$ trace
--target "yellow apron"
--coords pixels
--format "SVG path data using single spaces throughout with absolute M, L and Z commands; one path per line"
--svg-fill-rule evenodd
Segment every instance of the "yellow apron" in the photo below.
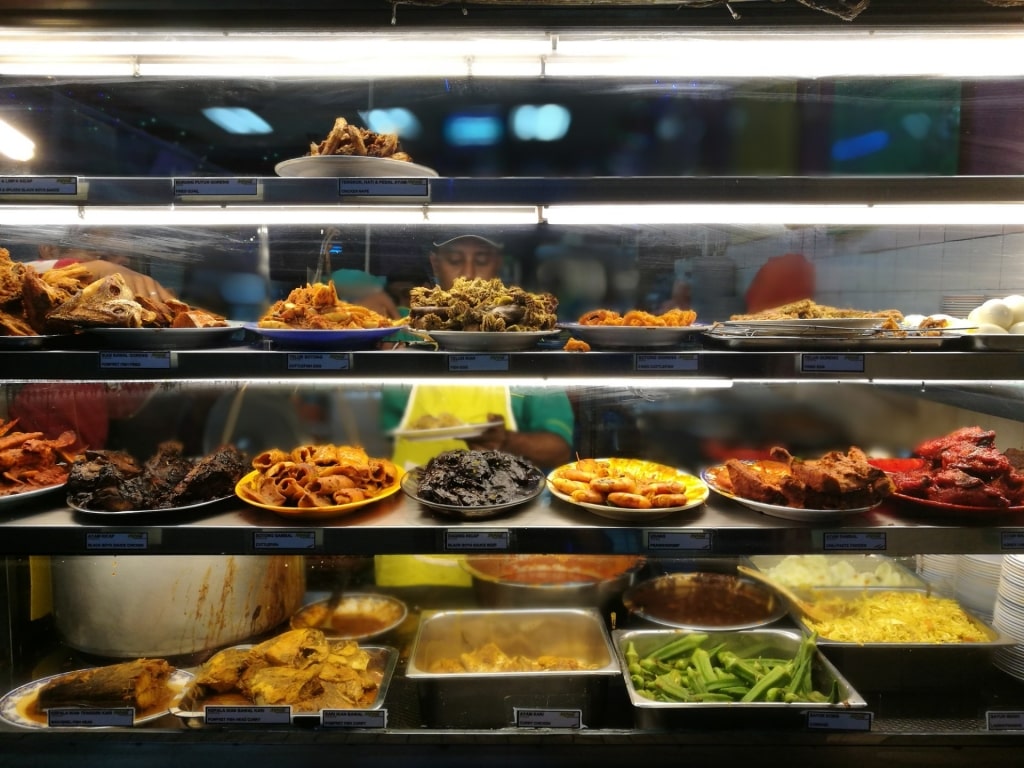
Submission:
M 486 420 L 488 414 L 499 414 L 504 417 L 507 430 L 517 430 L 512 408 L 510 391 L 507 386 L 478 386 L 470 387 L 435 385 L 414 385 L 400 424 L 400 429 L 405 429 L 424 416 L 448 413 L 466 423 L 478 423 Z M 467 444 L 462 439 L 412 440 L 396 437 L 392 461 L 407 470 L 424 465 L 433 457 L 446 450 L 467 449 Z
M 399 427 L 403 429 L 424 416 L 448 413 L 467 423 L 478 423 L 486 420 L 488 414 L 500 414 L 505 418 L 506 428 L 516 430 L 509 389 L 505 386 L 459 387 L 439 385 L 414 385 Z M 378 586 L 401 587 L 429 585 L 467 587 L 471 585 L 472 577 L 459 565 L 463 557 L 455 555 L 376 555 L 375 560 L 375 580 Z M 392 461 L 407 470 L 425 464 L 434 456 L 447 450 L 468 448 L 462 439 L 448 439 L 412 441 L 396 437 Z

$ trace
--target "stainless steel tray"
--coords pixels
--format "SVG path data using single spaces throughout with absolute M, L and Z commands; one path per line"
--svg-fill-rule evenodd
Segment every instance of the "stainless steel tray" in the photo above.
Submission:
M 669 702 L 655 701 L 640 695 L 631 681 L 625 657 L 626 649 L 631 642 L 642 658 L 675 637 L 695 633 L 690 630 L 614 630 L 611 634 L 624 676 L 627 692 L 634 709 L 634 720 L 637 728 L 655 730 L 663 729 L 754 726 L 761 727 L 806 725 L 806 712 L 813 710 L 847 710 L 866 707 L 866 701 L 831 662 L 818 650 L 813 661 L 812 678 L 817 689 L 827 691 L 835 682 L 838 690 L 838 703 L 818 702 Z M 795 656 L 803 639 L 801 632 L 790 629 L 760 628 L 756 629 L 713 633 L 712 640 L 715 645 L 721 643 L 742 658 L 757 656 L 783 658 Z
M 422 617 L 409 659 L 405 677 L 416 682 L 423 719 L 429 727 L 484 728 L 510 727 L 516 725 L 516 709 L 579 710 L 583 725 L 590 727 L 601 725 L 609 682 L 618 678 L 621 669 L 600 614 L 594 609 L 445 610 Z M 535 658 L 546 655 L 574 658 L 591 665 L 591 669 L 564 671 L 496 672 L 430 672 L 436 662 L 479 649 L 488 643 L 495 643 L 504 653 Z

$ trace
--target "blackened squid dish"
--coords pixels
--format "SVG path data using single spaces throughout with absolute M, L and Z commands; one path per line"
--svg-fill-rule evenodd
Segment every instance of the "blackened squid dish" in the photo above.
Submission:
M 431 459 L 421 472 L 418 485 L 418 495 L 425 500 L 448 505 L 472 507 L 504 504 L 529 495 L 543 480 L 543 474 L 531 463 L 514 455 L 495 450 L 479 451 L 457 449 L 444 452 Z

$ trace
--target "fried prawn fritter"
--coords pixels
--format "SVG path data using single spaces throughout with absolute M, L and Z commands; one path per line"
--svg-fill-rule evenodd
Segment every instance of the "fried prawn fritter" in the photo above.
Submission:
M 613 310 L 603 309 L 597 309 L 584 313 L 577 321 L 582 325 L 648 327 L 684 327 L 692 325 L 696 320 L 697 314 L 694 310 L 673 309 L 661 314 L 656 314 L 642 310 L 630 310 L 623 315 Z

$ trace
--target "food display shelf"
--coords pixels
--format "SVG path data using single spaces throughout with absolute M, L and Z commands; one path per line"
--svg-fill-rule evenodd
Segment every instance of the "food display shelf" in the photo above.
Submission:
M 1018 352 L 849 352 L 800 350 L 796 343 L 793 351 L 771 352 L 696 349 L 571 353 L 550 349 L 525 352 L 461 353 L 428 350 L 410 351 L 309 349 L 267 350 L 248 346 L 195 350 L 34 350 L 0 351 L 0 364 L 10 381 L 70 380 L 148 380 L 175 381 L 311 379 L 337 377 L 384 380 L 488 375 L 496 378 L 519 377 L 555 379 L 598 378 L 621 381 L 624 374 L 635 380 L 677 378 L 683 385 L 687 379 L 720 379 L 723 383 L 762 380 L 936 382 L 973 382 L 1012 381 L 1024 378 L 1024 356 Z M 474 360 L 488 358 L 488 365 L 474 365 Z
M 666 557 L 795 553 L 859 552 L 894 555 L 959 552 L 1004 554 L 1017 552 L 1024 535 L 1024 516 L 1014 516 L 964 525 L 964 520 L 914 514 L 888 503 L 866 513 L 815 523 L 769 517 L 712 494 L 704 506 L 647 522 L 616 522 L 559 501 L 545 491 L 537 500 L 501 517 L 469 522 L 436 515 L 400 493 L 344 516 L 316 521 L 292 519 L 230 499 L 190 514 L 82 515 L 52 497 L 29 500 L 6 512 L 0 530 L 6 554 L 69 554 L 105 551 L 162 554 L 266 554 L 280 552 L 305 554 L 471 552 L 547 553 L 558 552 L 637 554 Z

